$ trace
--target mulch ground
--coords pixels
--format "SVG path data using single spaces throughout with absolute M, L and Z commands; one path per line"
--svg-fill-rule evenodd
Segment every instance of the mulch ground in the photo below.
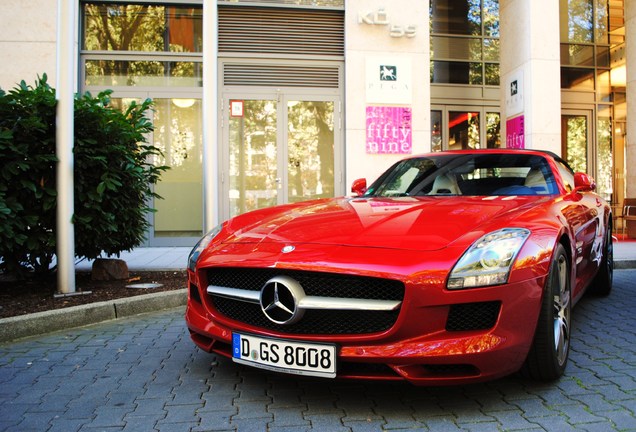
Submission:
M 93 281 L 90 272 L 76 272 L 76 293 L 92 292 L 87 294 L 57 297 L 57 280 L 55 275 L 46 280 L 13 281 L 0 275 L 0 318 L 12 317 L 26 314 L 115 299 L 164 291 L 186 288 L 187 284 L 187 276 L 185 271 L 168 271 L 134 272 L 130 271 L 128 279 L 108 281 Z M 128 288 L 127 285 L 146 284 L 151 283 L 162 284 L 156 288 Z

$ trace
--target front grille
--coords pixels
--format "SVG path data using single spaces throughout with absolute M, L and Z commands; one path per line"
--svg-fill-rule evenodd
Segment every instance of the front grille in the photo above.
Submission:
M 404 285 L 399 281 L 395 280 L 353 275 L 268 268 L 232 268 L 221 267 L 208 270 L 208 284 L 218 286 L 256 291 L 260 291 L 267 281 L 273 277 L 282 275 L 291 277 L 300 283 L 307 296 L 359 298 L 363 299 L 386 300 L 402 300 L 404 295 Z
M 446 325 L 446 331 L 459 331 L 482 330 L 493 328 L 496 323 L 499 316 L 501 305 L 500 301 L 494 301 L 490 302 L 468 303 L 451 305 Z
M 208 270 L 208 283 L 211 285 L 255 291 L 259 291 L 271 277 L 284 275 L 291 277 L 300 283 L 306 295 L 310 296 L 381 300 L 393 300 L 402 301 L 404 294 L 404 286 L 401 282 L 394 280 L 343 274 L 274 269 L 230 268 L 216 268 Z M 399 309 L 393 311 L 321 310 L 307 310 L 299 322 L 289 325 L 282 325 L 271 322 L 262 312 L 259 304 L 208 294 L 217 311 L 228 318 L 257 327 L 292 334 L 364 334 L 385 331 L 395 323 L 399 314 Z

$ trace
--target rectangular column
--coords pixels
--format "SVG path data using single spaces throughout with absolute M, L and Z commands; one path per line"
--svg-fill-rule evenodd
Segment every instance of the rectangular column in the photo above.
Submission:
M 509 147 L 549 150 L 561 155 L 560 121 L 561 115 L 560 79 L 559 2 L 552 0 L 500 0 L 500 71 L 502 119 L 502 136 Z

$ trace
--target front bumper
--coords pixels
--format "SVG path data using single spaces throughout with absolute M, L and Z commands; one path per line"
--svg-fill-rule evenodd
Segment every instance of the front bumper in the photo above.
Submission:
M 193 341 L 203 350 L 230 357 L 232 332 L 237 331 L 273 338 L 312 342 L 328 342 L 337 344 L 338 362 L 337 377 L 351 379 L 407 380 L 417 385 L 450 385 L 489 380 L 515 373 L 524 362 L 532 342 L 540 309 L 544 277 L 537 277 L 500 286 L 457 291 L 450 291 L 440 287 L 440 279 L 405 281 L 405 296 L 397 319 L 391 327 L 384 331 L 366 334 L 293 334 L 246 324 L 220 315 L 210 303 L 205 290 L 201 288 L 194 273 L 189 273 L 190 286 L 186 320 Z M 481 305 L 488 305 L 491 314 L 493 305 L 497 305 L 495 318 L 487 327 L 455 324 L 449 327 L 449 321 L 465 314 L 470 320 L 470 308 L 480 311 Z

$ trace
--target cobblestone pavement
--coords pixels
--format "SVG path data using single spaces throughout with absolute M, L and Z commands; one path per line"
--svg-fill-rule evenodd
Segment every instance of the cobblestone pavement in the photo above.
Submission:
M 198 350 L 190 341 L 184 325 L 182 309 L 166 311 L 38 337 L 0 346 L 0 430 L 5 431 L 296 431 L 309 430 L 332 431 L 428 430 L 435 431 L 568 431 L 636 431 L 636 283 L 636 270 L 616 271 L 614 292 L 607 298 L 584 298 L 574 311 L 572 351 L 566 375 L 555 384 L 535 383 L 512 377 L 485 384 L 455 387 L 418 388 L 405 383 L 350 382 L 290 377 L 247 368 Z

